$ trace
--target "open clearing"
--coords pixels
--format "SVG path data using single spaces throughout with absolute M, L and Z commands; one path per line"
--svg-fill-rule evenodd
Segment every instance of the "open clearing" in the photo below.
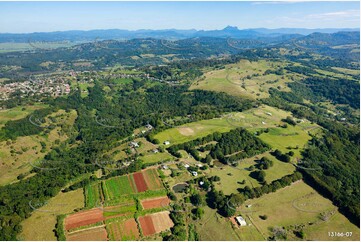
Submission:
M 358 240 L 359 236 L 359 229 L 351 223 L 341 214 L 337 211 L 337 207 L 334 206 L 331 201 L 321 196 L 313 189 L 302 181 L 298 181 L 292 185 L 279 190 L 274 193 L 267 194 L 259 198 L 247 201 L 239 208 L 237 213 L 251 218 L 255 226 L 260 229 L 261 233 L 266 237 L 271 236 L 269 228 L 276 226 L 284 227 L 296 225 L 305 225 L 304 231 L 306 235 L 306 240 L 328 240 L 332 239 L 349 240 Z M 328 231 L 346 231 L 354 233 L 352 237 L 332 238 L 328 237 Z M 291 230 L 288 234 L 288 240 L 297 240 Z M 320 217 L 321 212 L 325 214 L 327 218 L 325 222 Z M 263 220 L 258 216 L 267 215 L 267 219 Z M 249 209 L 244 205 L 252 205 Z
M 21 106 L 9 109 L 0 110 L 0 128 L 2 128 L 4 126 L 7 121 L 13 120 L 17 120 L 25 117 L 34 111 L 40 109 L 48 107 L 46 106 L 48 105 L 40 104 L 35 104 L 31 106 Z
M 285 62 L 279 62 L 262 60 L 254 62 L 251 62 L 247 60 L 241 60 L 239 63 L 226 65 L 224 69 L 210 71 L 204 74 L 203 78 L 193 83 L 190 88 L 191 90 L 198 89 L 221 92 L 225 92 L 231 95 L 238 96 L 243 96 L 249 98 L 265 98 L 269 96 L 268 89 L 272 87 L 276 88 L 279 87 L 284 91 L 288 91 L 289 89 L 285 83 L 292 81 L 284 75 L 278 75 L 271 73 L 264 73 L 268 70 L 274 71 L 287 65 Z
M 63 110 L 59 110 L 59 111 L 50 115 L 53 117 L 57 116 L 57 123 L 59 126 L 51 130 L 49 134 L 45 135 L 43 134 L 20 137 L 13 141 L 4 141 L 0 142 L 0 175 L 2 178 L 0 181 L 0 185 L 4 185 L 13 182 L 17 181 L 17 176 L 30 171 L 33 167 L 32 165 L 36 165 L 40 160 L 44 158 L 45 154 L 51 150 L 55 145 L 56 140 L 64 141 L 69 137 L 63 131 L 60 125 L 66 123 L 62 128 L 67 129 L 72 126 L 77 116 L 75 109 L 68 113 Z M 41 141 L 46 145 L 43 150 L 42 148 Z M 42 106 L 37 106 L 33 109 L 38 109 Z
M 160 152 L 156 153 L 152 153 L 152 151 L 147 154 L 143 156 L 140 157 L 140 161 L 141 160 L 146 164 L 153 164 L 155 163 L 168 161 L 174 159 L 173 156 L 172 156 L 166 151 L 162 153 Z
M 266 178 L 267 184 L 286 175 L 292 174 L 295 170 L 295 167 L 290 163 L 281 162 L 275 158 L 267 152 L 266 153 L 242 160 L 237 167 L 222 164 L 218 162 L 214 168 L 210 168 L 209 176 L 214 176 L 216 175 L 220 177 L 220 181 L 215 183 L 215 188 L 218 190 L 222 190 L 224 194 L 228 195 L 232 193 L 238 193 L 237 188 L 242 188 L 246 186 L 252 187 L 256 187 L 260 186 L 257 180 L 250 177 L 249 174 L 252 172 L 248 170 L 248 168 L 257 164 L 255 161 L 265 156 L 273 161 L 273 166 L 266 170 L 264 170 L 266 174 Z M 246 181 L 243 185 L 239 183 L 244 180 Z
M 47 204 L 34 211 L 30 217 L 24 220 L 21 224 L 23 227 L 23 232 L 19 235 L 19 239 L 24 240 L 36 240 L 40 241 L 45 240 L 57 240 L 53 231 L 55 228 L 57 215 L 63 214 L 70 213 L 74 211 L 74 209 L 82 208 L 84 204 L 84 198 L 82 189 L 77 189 L 77 190 L 64 193 L 61 192 L 57 195 L 49 200 Z
M 215 211 L 217 210 L 212 209 L 205 205 L 204 209 L 205 213 L 201 219 L 195 223 L 196 230 L 199 236 L 199 240 L 206 241 L 236 241 L 240 240 L 237 234 L 233 229 L 231 223 L 228 219 L 221 216 Z
M 176 127 L 165 130 L 155 135 L 154 138 L 158 139 L 162 143 L 167 140 L 170 141 L 170 145 L 182 143 L 202 137 L 206 136 L 215 132 L 227 132 L 238 127 L 243 127 L 251 131 L 255 131 L 261 128 L 275 128 L 284 123 L 280 121 L 288 116 L 292 116 L 290 112 L 285 111 L 265 105 L 260 106 L 260 107 L 247 110 L 243 112 L 237 112 L 225 114 L 220 118 L 216 118 L 208 120 L 203 120 L 189 123 Z M 318 128 L 320 127 L 306 120 L 302 120 L 304 121 L 296 125 L 296 130 L 288 133 L 300 132 L 300 135 L 307 134 L 308 130 Z M 185 135 L 180 132 L 179 129 L 183 130 L 184 128 L 192 129 L 192 135 Z M 296 135 L 293 139 L 296 140 L 300 137 Z M 282 138 L 287 136 L 282 135 Z

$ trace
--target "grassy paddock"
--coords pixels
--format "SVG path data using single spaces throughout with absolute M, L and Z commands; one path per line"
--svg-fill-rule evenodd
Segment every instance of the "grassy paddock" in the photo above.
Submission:
M 299 225 L 303 224 L 305 227 L 304 231 L 306 235 L 306 240 L 327 240 L 340 239 L 347 240 L 349 239 L 358 240 L 359 236 L 359 228 L 352 224 L 342 215 L 337 211 L 337 207 L 334 206 L 331 201 L 321 196 L 312 188 L 302 181 L 298 181 L 290 186 L 281 189 L 274 193 L 267 194 L 259 198 L 246 201 L 239 209 L 238 214 L 251 217 L 255 226 L 266 236 L 271 236 L 270 228 L 276 226 L 283 227 Z M 332 238 L 328 237 L 328 231 L 349 231 L 353 232 L 353 237 L 349 238 Z M 320 214 L 323 213 L 333 213 L 327 221 L 320 220 Z M 288 240 L 298 240 L 290 230 L 288 233 Z M 258 216 L 267 215 L 267 219 L 263 220 Z M 246 204 L 251 204 L 252 208 L 246 208 Z
M 82 208 L 84 204 L 84 198 L 82 189 L 78 189 L 76 190 L 65 193 L 61 193 L 61 192 L 54 197 L 50 199 L 46 205 L 34 211 L 30 217 L 24 220 L 21 224 L 23 226 L 23 230 L 19 235 L 18 239 L 23 240 L 36 240 L 40 241 L 49 240 L 57 240 L 53 231 L 55 228 L 57 215 L 70 213 L 74 211 L 74 209 Z

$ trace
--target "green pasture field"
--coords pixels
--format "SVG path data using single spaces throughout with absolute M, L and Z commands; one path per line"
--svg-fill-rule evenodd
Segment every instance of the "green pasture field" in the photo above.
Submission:
M 358 75 L 360 74 L 360 70 L 358 69 L 351 69 L 336 67 L 332 67 L 333 70 L 334 68 L 334 70 L 342 72 L 346 74 L 357 75 Z
M 15 140 L 9 141 L 4 141 L 0 142 L 0 175 L 2 178 L 0 181 L 0 185 L 4 185 L 12 182 L 16 182 L 19 175 L 30 171 L 38 162 L 42 160 L 46 153 L 56 146 L 55 142 L 56 140 L 65 141 L 68 137 L 63 130 L 71 128 L 77 116 L 76 110 L 72 110 L 69 114 L 62 110 L 59 111 L 48 116 L 56 117 L 56 122 L 59 126 L 53 129 L 47 134 L 43 134 L 19 137 Z M 20 109 L 16 108 L 9 111 L 4 109 L 4 117 L 13 120 L 26 117 L 26 114 Z M 45 107 L 42 104 L 30 107 L 26 107 L 26 112 Z M 41 142 L 46 144 L 45 152 L 41 152 L 42 149 Z M 50 125 L 50 120 L 46 118 L 46 122 Z M 61 123 L 62 127 L 60 127 Z
M 242 188 L 246 186 L 252 187 L 256 187 L 261 186 L 258 181 L 250 177 L 249 174 L 252 172 L 247 169 L 258 164 L 254 161 L 260 159 L 263 157 L 267 157 L 273 161 L 273 166 L 266 170 L 264 170 L 266 174 L 265 178 L 268 183 L 281 178 L 284 176 L 291 174 L 295 171 L 295 167 L 290 163 L 281 162 L 275 158 L 267 152 L 266 153 L 242 160 L 237 167 L 222 164 L 217 162 L 214 168 L 210 168 L 209 176 L 213 176 L 216 175 L 220 177 L 220 181 L 215 183 L 215 188 L 218 190 L 222 190 L 224 194 L 228 195 L 232 193 L 238 193 L 237 188 Z M 243 180 L 245 180 L 245 184 L 240 184 Z
M 11 120 L 16 120 L 21 119 L 25 117 L 34 111 L 40 109 L 46 108 L 48 106 L 44 104 L 33 104 L 35 105 L 27 106 L 20 106 L 9 109 L 0 110 L 0 128 L 4 126 L 6 122 L 10 121 Z
M 268 133 L 264 133 L 259 136 L 259 138 L 270 145 L 274 149 L 278 149 L 285 153 L 291 151 L 291 150 L 295 153 L 294 157 L 300 158 L 301 156 L 300 152 L 311 138 L 311 136 L 299 126 L 288 125 L 287 128 L 276 127 L 278 128 L 270 128 Z
M 54 232 L 57 220 L 56 219 L 57 215 L 72 213 L 76 209 L 82 208 L 84 205 L 84 197 L 82 189 L 78 189 L 67 193 L 60 192 L 54 197 L 49 200 L 45 205 L 32 213 L 30 217 L 27 218 L 21 223 L 22 227 L 22 231 L 17 238 L 20 240 L 28 240 L 49 241 L 53 241 L 57 240 Z
M 338 212 L 337 207 L 334 206 L 331 201 L 321 196 L 312 188 L 302 181 L 298 181 L 291 185 L 272 193 L 264 195 L 262 197 L 246 201 L 242 206 L 237 209 L 237 214 L 251 218 L 254 226 L 258 228 L 265 237 L 271 236 L 270 228 L 277 226 L 280 227 L 285 227 L 304 224 L 305 240 L 358 240 L 359 236 L 359 229 Z M 332 238 L 328 236 L 328 231 L 349 231 L 353 233 L 353 237 Z M 288 231 L 287 236 L 287 240 L 299 240 L 292 231 Z M 265 221 L 258 216 L 267 214 L 267 218 Z M 320 218 L 322 213 L 326 214 L 325 221 Z M 247 209 L 246 205 L 252 205 Z
M 205 73 L 203 77 L 192 84 L 190 88 L 191 90 L 198 89 L 221 92 L 225 92 L 231 95 L 248 97 L 253 99 L 258 98 L 265 98 L 269 96 L 268 89 L 272 87 L 276 88 L 279 87 L 284 91 L 290 91 L 286 83 L 292 81 L 283 75 L 279 76 L 274 74 L 268 74 L 264 75 L 265 71 L 272 70 L 285 67 L 288 63 L 263 60 L 252 62 L 246 60 L 242 60 L 235 64 L 226 65 L 225 69 L 219 70 L 213 70 Z
M 240 237 L 237 234 L 232 227 L 230 220 L 219 215 L 216 210 L 212 209 L 205 205 L 203 208 L 205 212 L 202 218 L 195 223 L 195 228 L 200 240 L 205 241 L 203 240 L 210 241 L 239 241 Z
M 215 132 L 227 132 L 238 127 L 243 127 L 251 131 L 255 131 L 261 128 L 277 128 L 277 126 L 283 124 L 280 120 L 288 116 L 292 116 L 290 112 L 264 105 L 263 104 L 262 106 L 241 112 L 235 112 L 226 114 L 221 117 L 208 120 L 203 120 L 186 124 L 165 130 L 155 135 L 154 138 L 158 139 L 162 143 L 167 140 L 170 141 L 170 145 L 177 144 L 185 142 L 209 135 Z M 312 124 L 306 120 L 301 123 L 297 124 L 296 128 L 300 133 L 301 139 L 305 135 L 307 135 L 307 129 L 312 128 L 317 128 L 317 124 Z M 293 132 L 291 126 L 288 132 Z
M 149 153 L 145 155 L 140 157 L 140 161 L 141 160 L 146 164 L 151 164 L 163 161 L 168 161 L 174 159 L 168 152 L 164 152 L 164 153 L 159 152 L 157 153 Z

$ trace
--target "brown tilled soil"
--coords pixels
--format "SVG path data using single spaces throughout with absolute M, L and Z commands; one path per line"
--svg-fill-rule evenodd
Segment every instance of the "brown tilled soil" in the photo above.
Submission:
M 103 214 L 102 210 L 98 208 L 94 208 L 94 209 L 89 210 L 72 214 L 66 217 L 65 220 L 65 229 L 67 230 L 83 226 L 88 225 L 99 222 L 104 220 Z
M 141 172 L 136 172 L 138 173 L 134 173 L 133 175 L 136 185 L 138 193 L 139 192 L 143 192 L 147 190 L 147 186 L 143 175 Z
M 164 197 L 153 198 L 144 200 L 141 201 L 142 207 L 145 209 L 150 209 L 154 208 L 165 207 L 169 205 L 170 201 L 168 197 L 164 196 Z
M 156 231 L 153 224 L 152 218 L 148 215 L 149 216 L 140 217 L 139 220 L 142 231 L 144 236 L 146 236 L 151 235 L 156 233 Z
M 170 219 L 169 215 L 169 211 L 163 211 L 165 212 L 161 212 L 155 213 L 150 215 L 152 219 L 154 228 L 157 234 L 158 233 L 164 231 L 174 226 L 174 224 L 172 220 Z

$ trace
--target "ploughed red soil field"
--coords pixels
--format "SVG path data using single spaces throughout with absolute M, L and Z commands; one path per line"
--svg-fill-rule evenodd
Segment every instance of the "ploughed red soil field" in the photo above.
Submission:
M 147 190 L 147 186 L 142 172 L 136 172 L 138 173 L 134 173 L 133 175 L 136 185 L 138 193 L 139 192 L 143 192 Z
M 141 227 L 144 236 L 146 236 L 161 232 L 166 230 L 169 229 L 174 226 L 174 222 L 170 219 L 169 215 L 169 211 L 162 211 L 164 212 L 160 212 L 148 215 L 141 217 L 139 217 L 139 220 Z
M 65 229 L 67 230 L 83 226 L 88 225 L 99 222 L 104 220 L 103 214 L 102 210 L 98 208 L 94 208 L 94 209 L 89 210 L 72 214 L 66 217 L 65 220 Z
M 145 217 L 140 217 L 139 220 L 142 230 L 144 236 L 146 236 L 151 235 L 156 233 L 156 231 L 153 224 L 152 218 L 149 216 L 143 216 Z
M 143 200 L 141 201 L 142 207 L 145 209 L 150 209 L 154 208 L 165 207 L 169 205 L 170 201 L 168 197 L 166 196 L 162 197 L 154 198 Z

